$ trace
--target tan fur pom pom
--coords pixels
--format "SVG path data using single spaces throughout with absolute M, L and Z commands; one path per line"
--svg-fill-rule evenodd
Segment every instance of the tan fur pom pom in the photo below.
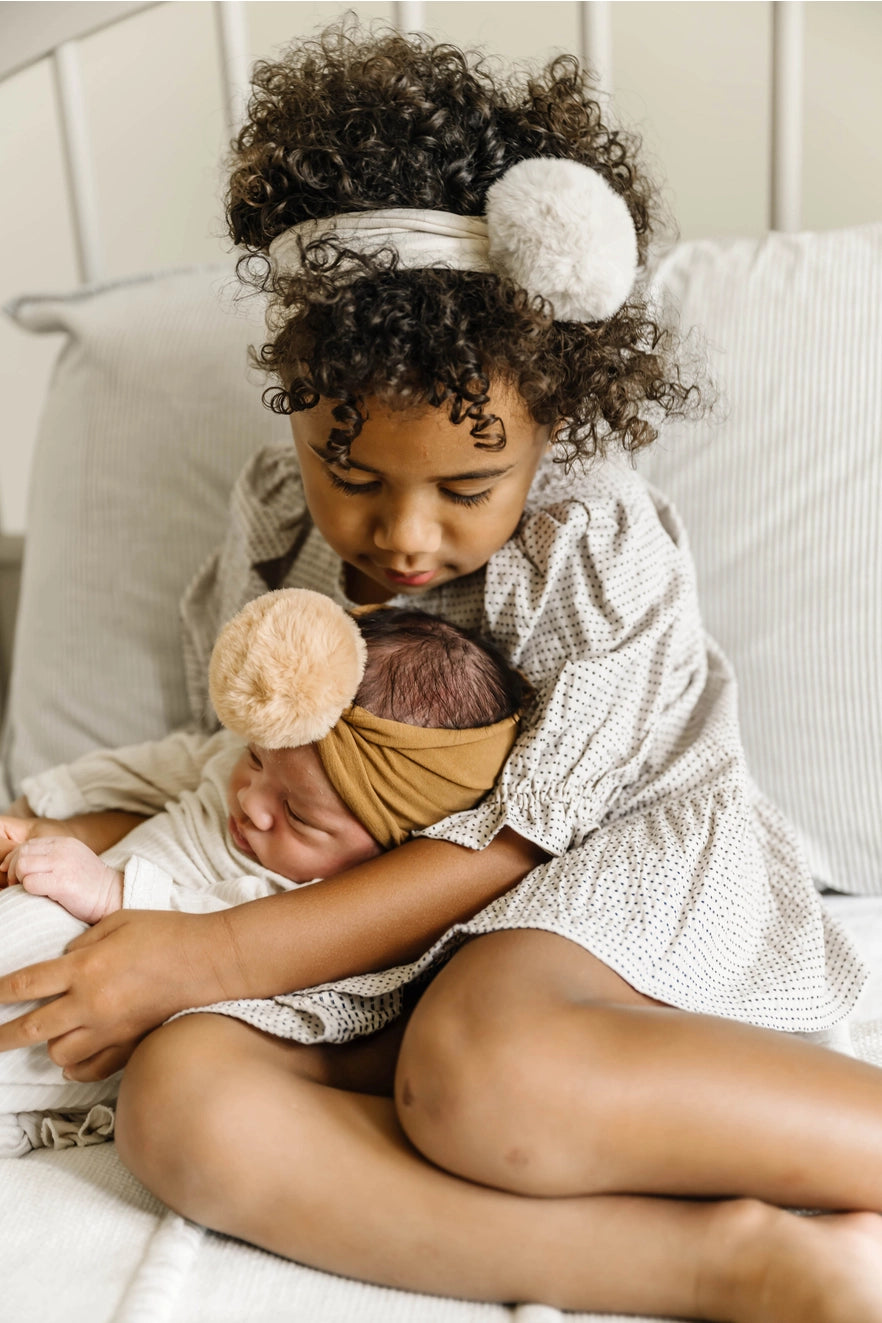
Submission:
M 209 692 L 221 724 L 247 741 L 268 749 L 299 746 L 324 737 L 353 700 L 364 671 L 367 648 L 354 620 L 328 597 L 308 590 L 285 589 L 271 592 L 251 601 L 224 627 L 214 647 L 209 668 Z

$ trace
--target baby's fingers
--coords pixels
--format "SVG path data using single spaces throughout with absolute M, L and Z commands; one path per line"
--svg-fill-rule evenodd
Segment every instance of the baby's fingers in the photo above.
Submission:
M 7 884 L 23 883 L 27 878 L 52 866 L 44 848 L 45 842 L 34 841 L 16 846 L 4 860 Z
M 11 854 L 7 868 L 7 876 L 10 883 L 15 882 L 25 883 L 27 879 L 42 874 L 53 874 L 59 867 L 65 868 L 70 866 L 70 859 L 67 847 L 69 843 L 65 838 L 47 837 L 37 837 L 20 844 Z M 47 893 L 29 885 L 27 889 L 42 894 Z

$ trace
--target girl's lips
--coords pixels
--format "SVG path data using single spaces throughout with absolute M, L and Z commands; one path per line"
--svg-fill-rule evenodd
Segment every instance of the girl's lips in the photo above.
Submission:
M 250 847 L 247 841 L 240 832 L 232 815 L 228 817 L 228 829 L 232 840 L 237 849 L 251 857 L 255 857 L 254 852 Z
M 419 587 L 427 584 L 436 576 L 437 570 L 430 570 L 412 574 L 398 573 L 385 568 L 384 574 L 391 583 L 401 586 Z

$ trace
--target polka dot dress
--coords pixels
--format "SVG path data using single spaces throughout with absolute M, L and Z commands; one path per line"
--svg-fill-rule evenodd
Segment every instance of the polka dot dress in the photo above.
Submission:
M 419 607 L 492 636 L 535 687 L 535 700 L 496 787 L 476 809 L 450 817 L 421 833 L 479 850 L 506 824 L 553 857 L 468 922 L 453 926 L 418 962 L 269 1000 L 230 1002 L 210 1008 L 302 1042 L 341 1041 L 375 1030 L 400 1013 L 405 985 L 428 979 L 468 936 L 526 927 L 561 934 L 601 959 L 641 992 L 681 1008 L 731 1017 L 780 1030 L 818 1032 L 846 1016 L 867 975 L 848 939 L 821 907 L 794 830 L 752 783 L 738 733 L 735 681 L 727 661 L 703 631 L 687 540 L 675 510 L 622 463 L 608 462 L 568 475 L 550 462 L 538 473 L 519 529 L 482 571 L 419 596 Z M 322 590 L 345 605 L 341 563 L 309 522 L 292 448 L 258 452 L 236 485 L 226 543 L 192 583 L 182 606 L 193 712 L 204 726 L 212 720 L 206 692 L 207 660 L 219 628 L 243 603 L 271 587 L 294 586 Z

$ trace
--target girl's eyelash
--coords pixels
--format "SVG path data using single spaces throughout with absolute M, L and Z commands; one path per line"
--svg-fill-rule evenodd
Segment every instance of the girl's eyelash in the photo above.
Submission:
M 332 486 L 348 495 L 371 493 L 377 490 L 379 484 L 375 482 L 353 484 L 342 478 L 328 467 L 325 471 Z M 442 494 L 453 503 L 461 506 L 470 507 L 480 504 L 489 499 L 491 493 L 490 489 L 475 494 L 464 494 L 441 488 Z
M 488 489 L 481 492 L 470 494 L 457 493 L 446 489 L 441 489 L 446 498 L 459 505 L 466 506 L 474 506 L 482 503 L 489 499 L 492 490 Z
M 328 467 L 325 471 L 332 485 L 339 490 L 347 494 L 352 495 L 376 490 L 378 484 L 373 482 L 358 484 L 354 484 L 346 481 Z

